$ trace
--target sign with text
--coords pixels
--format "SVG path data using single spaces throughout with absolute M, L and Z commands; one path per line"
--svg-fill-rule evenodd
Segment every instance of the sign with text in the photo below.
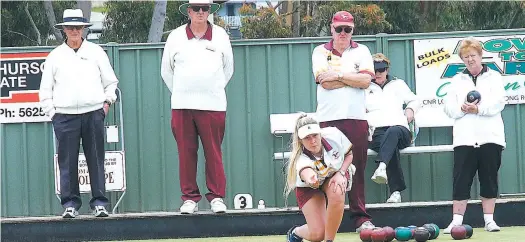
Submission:
M 434 39 L 414 40 L 415 73 L 416 93 L 422 100 L 423 106 L 416 114 L 416 119 L 419 127 L 429 127 L 452 126 L 454 122 L 443 112 L 444 98 L 447 94 L 451 79 L 456 74 L 462 72 L 466 67 L 458 55 L 460 43 L 464 38 L 447 38 L 445 39 Z M 501 73 L 506 94 L 505 100 L 510 104 L 525 103 L 525 35 L 510 35 L 504 36 L 475 37 L 483 43 L 483 51 L 482 62 L 492 69 Z
M 105 153 L 104 170 L 105 168 L 105 185 L 106 191 L 126 191 L 125 160 L 124 151 L 109 151 Z M 85 156 L 82 152 L 79 156 L 78 169 L 78 177 L 80 192 L 83 193 L 87 193 L 91 192 L 89 172 Z M 58 164 L 58 156 L 56 153 L 54 157 L 55 181 L 55 190 L 56 194 L 60 194 L 60 172 Z
M 42 73 L 43 72 L 45 59 L 49 53 L 47 52 L 40 52 L 36 53 L 4 53 L 0 54 L 0 69 L 1 77 L 0 88 L 1 92 L 0 99 L 0 123 L 42 122 L 47 122 L 51 119 L 46 116 L 39 102 L 39 91 Z

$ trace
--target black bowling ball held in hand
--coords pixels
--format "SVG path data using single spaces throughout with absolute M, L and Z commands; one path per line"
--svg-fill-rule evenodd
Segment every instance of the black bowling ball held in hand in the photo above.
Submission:
M 476 101 L 477 99 L 478 103 L 481 101 L 481 96 L 479 92 L 475 90 L 471 91 L 467 94 L 466 100 L 468 103 L 472 103 Z

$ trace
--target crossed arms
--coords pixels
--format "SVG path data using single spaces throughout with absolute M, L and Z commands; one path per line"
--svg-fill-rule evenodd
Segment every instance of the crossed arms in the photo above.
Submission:
M 338 72 L 332 71 L 327 71 L 318 75 L 316 79 L 321 86 L 325 89 L 329 90 L 341 88 L 347 86 L 357 88 L 364 89 L 368 88 L 371 82 L 372 78 L 370 74 L 366 73 L 357 73 L 341 72 L 342 77 L 339 81 Z
M 320 84 L 325 89 L 330 90 L 345 87 L 347 86 L 355 88 L 364 89 L 368 88 L 373 77 L 375 76 L 372 57 L 369 50 L 366 46 L 360 46 L 359 49 L 354 50 L 355 54 L 359 56 L 359 60 L 355 60 L 349 62 L 341 60 L 336 62 L 341 63 L 333 66 L 341 66 L 337 69 L 332 69 L 331 56 L 332 55 L 331 50 L 324 49 L 324 46 L 318 46 L 314 51 L 312 55 L 312 67 L 316 83 Z M 355 64 L 355 71 L 349 70 L 347 66 L 351 66 L 351 63 Z

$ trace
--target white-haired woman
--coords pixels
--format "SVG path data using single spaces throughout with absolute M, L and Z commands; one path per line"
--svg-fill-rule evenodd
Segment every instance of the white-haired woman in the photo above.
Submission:
M 333 241 L 341 223 L 343 215 L 346 191 L 350 191 L 353 172 L 355 172 L 355 168 L 352 164 L 352 144 L 341 131 L 334 127 L 320 128 L 318 121 L 302 113 L 296 122 L 295 131 L 292 136 L 292 146 L 291 155 L 287 165 L 287 180 L 284 191 L 286 196 L 293 190 L 295 190 L 298 205 L 305 217 L 307 224 L 293 227 L 287 233 L 287 242 L 299 242 L 305 239 L 309 241 Z
M 504 125 L 501 114 L 505 106 L 505 91 L 500 73 L 489 68 L 482 64 L 482 43 L 474 38 L 465 38 L 459 46 L 459 55 L 466 67 L 464 71 L 456 75 L 451 81 L 450 90 L 445 98 L 445 111 L 450 118 L 454 119 L 453 134 L 454 156 L 453 179 L 453 220 L 443 233 L 450 233 L 452 228 L 463 223 L 463 216 L 466 210 L 467 202 L 470 197 L 471 185 L 477 171 L 480 184 L 480 193 L 485 223 L 485 230 L 491 232 L 500 231 L 500 227 L 495 222 L 493 216 L 496 199 L 498 195 L 498 171 L 501 165 L 502 151 L 506 144 L 505 140 Z M 468 102 L 467 95 L 472 91 L 478 91 L 481 98 L 472 102 Z

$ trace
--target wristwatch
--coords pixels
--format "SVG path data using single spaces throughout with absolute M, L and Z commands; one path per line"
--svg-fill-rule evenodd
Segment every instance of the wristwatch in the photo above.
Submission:
M 104 101 L 105 104 L 108 104 L 108 106 L 111 106 L 111 103 L 108 101 Z
M 343 74 L 342 72 L 338 72 L 338 80 L 341 81 L 342 80 L 344 75 Z

